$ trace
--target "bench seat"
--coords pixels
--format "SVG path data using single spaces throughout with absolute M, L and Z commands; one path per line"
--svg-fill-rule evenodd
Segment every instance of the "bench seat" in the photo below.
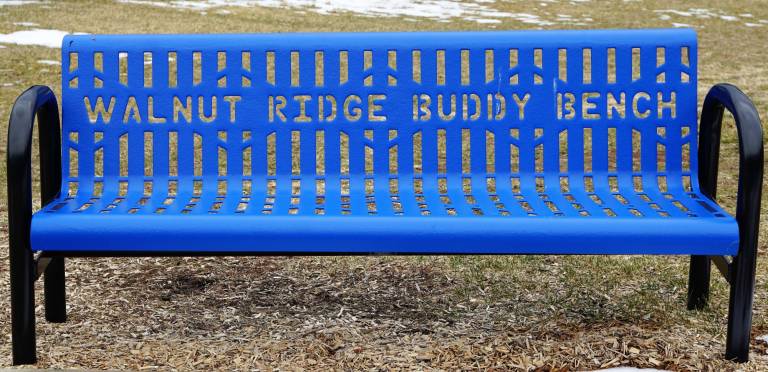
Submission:
M 314 204 L 292 214 L 275 204 L 265 216 L 262 204 L 249 205 L 238 213 L 239 198 L 220 199 L 221 207 L 214 212 L 208 208 L 182 209 L 186 206 L 167 205 L 162 214 L 152 213 L 158 206 L 139 204 L 140 198 L 126 199 L 113 208 L 97 202 L 80 212 L 73 212 L 89 200 L 59 199 L 33 216 L 31 237 L 32 249 L 39 251 L 197 252 L 374 253 L 413 254 L 417 253 L 442 254 L 668 254 L 733 255 L 738 249 L 738 227 L 734 219 L 701 194 L 657 196 L 651 203 L 643 200 L 644 194 L 628 196 L 631 206 L 622 205 L 611 193 L 594 194 L 604 205 L 597 205 L 585 194 L 547 194 L 548 200 L 561 207 L 555 212 L 546 207 L 538 193 L 507 193 L 506 197 L 494 197 L 508 209 L 499 210 L 486 194 L 488 207 L 484 209 L 466 203 L 450 205 L 470 213 L 450 215 L 432 208 L 429 215 L 423 215 L 415 199 L 409 203 L 402 197 L 403 214 L 385 213 L 369 214 L 364 205 L 356 209 L 353 205 L 349 215 L 326 208 L 324 216 L 315 214 Z M 573 207 L 568 199 L 582 201 L 580 211 Z M 519 205 L 519 200 L 531 201 L 528 211 Z M 657 210 L 650 207 L 652 202 L 669 208 Z M 680 202 L 686 212 L 674 205 L 671 200 Z M 472 208 L 478 208 L 482 215 L 472 214 Z M 643 216 L 631 214 L 630 208 L 634 209 Z M 606 215 L 606 207 L 617 215 Z M 425 190 L 425 195 L 440 195 L 435 193 Z

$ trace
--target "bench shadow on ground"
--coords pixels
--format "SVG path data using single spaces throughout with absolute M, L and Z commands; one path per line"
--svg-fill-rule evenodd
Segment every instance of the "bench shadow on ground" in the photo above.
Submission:
M 605 286 L 574 286 L 557 273 L 546 280 L 525 280 L 491 273 L 481 278 L 469 278 L 438 264 L 407 259 L 388 259 L 364 258 L 352 264 L 330 258 L 243 257 L 210 259 L 198 258 L 140 259 L 140 275 L 114 272 L 111 280 L 117 281 L 129 301 L 124 304 L 126 313 L 147 312 L 148 317 L 161 312 L 174 320 L 165 326 L 181 332 L 203 333 L 220 329 L 221 323 L 274 327 L 273 318 L 281 318 L 280 323 L 299 324 L 311 318 L 331 319 L 350 316 L 361 322 L 397 323 L 396 332 L 419 333 L 443 332 L 450 328 L 477 328 L 492 332 L 516 331 L 538 333 L 536 337 L 564 340 L 587 328 L 606 327 L 624 322 L 656 328 L 674 320 L 658 320 L 659 306 L 684 306 L 682 298 L 652 285 L 623 293 L 621 289 L 606 290 Z M 144 304 L 139 311 L 134 303 Z M 552 259 L 542 258 L 544 264 Z

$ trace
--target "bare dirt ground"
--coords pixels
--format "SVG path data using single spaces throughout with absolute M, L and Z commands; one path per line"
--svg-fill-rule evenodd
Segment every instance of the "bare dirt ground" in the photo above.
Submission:
M 152 258 L 70 259 L 67 264 L 69 322 L 62 324 L 46 324 L 38 307 L 38 367 L 101 369 L 455 369 L 588 370 L 622 365 L 675 370 L 768 370 L 768 345 L 754 338 L 750 364 L 738 365 L 723 361 L 728 290 L 723 279 L 714 276 L 711 307 L 698 313 L 685 311 L 687 257 L 553 257 L 457 257 Z M 657 1 L 573 2 L 565 1 L 472 3 L 510 14 L 534 14 L 540 22 L 523 22 L 526 16 L 498 17 L 499 23 L 481 23 L 463 16 L 441 19 L 414 16 L 374 17 L 348 12 L 324 14 L 301 8 L 241 7 L 184 8 L 108 1 L 50 2 L 0 7 L 0 35 L 31 28 L 93 33 L 147 33 L 430 30 L 558 28 L 615 28 L 670 27 L 684 23 L 696 28 L 700 37 L 699 86 L 701 99 L 713 83 L 727 81 L 738 85 L 753 98 L 764 117 L 768 114 L 768 73 L 764 50 L 768 42 L 768 9 L 761 1 Z M 43 61 L 59 61 L 59 49 L 0 43 L 0 117 L 7 118 L 14 98 L 30 84 L 46 84 L 59 91 L 60 66 Z M 735 132 L 729 124 L 724 135 L 719 202 L 732 209 L 735 202 L 738 156 Z M 768 262 L 761 257 L 758 267 L 753 336 L 768 335 Z M 9 299 L 5 187 L 0 190 L 0 299 Z M 0 366 L 10 366 L 10 311 L 0 304 Z M 765 256 L 768 228 L 764 202 L 760 254 Z M 0 121 L 0 158 L 5 156 L 6 121 Z M 6 174 L 2 167 L 0 181 L 5 184 Z

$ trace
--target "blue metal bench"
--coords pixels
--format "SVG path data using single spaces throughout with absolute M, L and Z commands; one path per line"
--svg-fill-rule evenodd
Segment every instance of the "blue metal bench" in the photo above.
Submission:
M 60 134 L 56 100 L 49 88 L 34 86 L 16 101 L 9 126 L 8 173 L 14 364 L 35 362 L 33 282 L 44 274 L 46 319 L 65 321 L 64 256 L 277 254 L 669 254 L 691 256 L 689 308 L 703 308 L 708 296 L 710 264 L 713 260 L 732 285 L 726 358 L 747 361 L 762 175 L 762 132 L 756 109 L 737 88 L 718 84 L 706 98 L 697 135 L 697 41 L 691 30 L 491 32 L 343 34 L 69 36 L 62 47 L 62 122 Z M 736 117 L 741 151 L 738 205 L 735 219 L 714 202 L 722 113 L 726 108 Z M 43 209 L 32 214 L 30 176 L 32 128 L 36 113 L 39 121 Z

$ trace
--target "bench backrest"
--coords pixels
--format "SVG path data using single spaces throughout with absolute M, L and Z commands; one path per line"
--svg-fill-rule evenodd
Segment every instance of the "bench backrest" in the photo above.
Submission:
M 433 187 L 485 189 L 489 182 L 512 182 L 516 187 L 541 192 L 569 187 L 578 189 L 603 188 L 678 190 L 695 185 L 697 108 L 696 85 L 696 36 L 692 30 L 642 30 L 626 31 L 477 32 L 225 35 L 87 35 L 66 37 L 63 46 L 63 192 L 83 196 L 99 194 L 115 198 L 183 194 L 240 195 L 263 189 L 268 193 L 298 196 L 314 206 L 314 198 L 324 191 L 369 195 Z M 274 213 L 295 213 L 296 205 Z

